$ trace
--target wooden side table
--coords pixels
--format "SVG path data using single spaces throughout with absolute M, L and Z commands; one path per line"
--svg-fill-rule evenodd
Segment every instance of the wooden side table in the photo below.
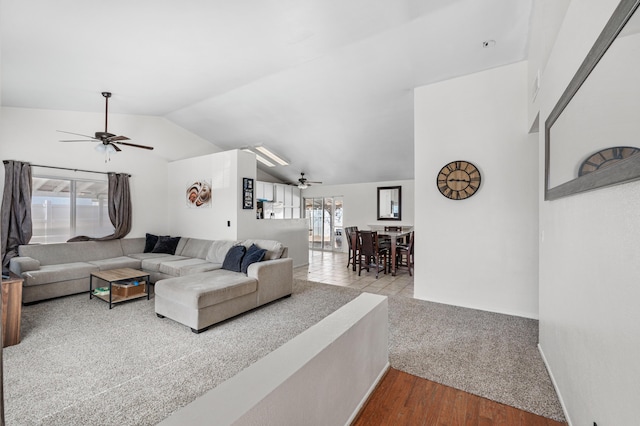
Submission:
M 9 279 L 2 279 L 2 329 L 3 347 L 11 346 L 20 343 L 20 337 L 21 309 L 23 279 L 11 272 Z

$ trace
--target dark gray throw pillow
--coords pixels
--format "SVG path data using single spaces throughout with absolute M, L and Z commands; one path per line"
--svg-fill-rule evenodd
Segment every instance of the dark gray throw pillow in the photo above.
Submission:
M 252 244 L 246 253 L 242 261 L 241 268 L 241 272 L 246 274 L 250 264 L 262 261 L 264 258 L 267 250 L 260 248 L 254 244 Z
M 223 262 L 222 269 L 228 270 L 236 272 L 241 272 L 241 263 L 246 251 L 245 247 L 241 245 L 237 245 L 232 247 L 231 247 L 227 253 Z
M 180 237 L 159 236 L 157 242 L 155 246 L 151 252 L 154 253 L 164 253 L 174 255 L 178 244 L 180 240 Z
M 144 253 L 151 253 L 157 243 L 158 239 L 158 236 L 152 234 L 146 233 L 146 238 L 145 242 Z

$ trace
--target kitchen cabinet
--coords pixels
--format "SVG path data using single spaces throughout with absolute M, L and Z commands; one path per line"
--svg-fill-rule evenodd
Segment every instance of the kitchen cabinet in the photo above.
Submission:
M 258 200 L 269 201 L 269 203 L 265 203 L 265 213 L 264 217 L 272 219 L 299 219 L 301 216 L 301 203 L 300 189 L 295 186 L 275 183 L 262 182 L 258 181 L 256 184 L 256 197 Z M 270 214 L 266 214 L 267 210 Z
M 265 182 L 257 181 L 256 184 L 256 200 L 265 201 L 273 201 L 274 197 L 274 192 L 273 190 L 274 184 L 269 182 Z

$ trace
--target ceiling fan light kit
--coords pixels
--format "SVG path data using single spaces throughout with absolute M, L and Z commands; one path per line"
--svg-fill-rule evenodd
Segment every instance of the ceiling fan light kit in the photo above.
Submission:
M 301 177 L 296 181 L 298 182 L 286 182 L 286 184 L 291 185 L 295 185 L 300 189 L 306 189 L 313 184 L 322 184 L 322 182 L 313 181 L 309 181 L 308 179 L 304 177 L 305 173 L 301 171 Z
M 124 145 L 144 149 L 153 150 L 153 147 L 125 142 L 131 139 L 125 136 L 119 136 L 108 132 L 108 99 L 112 96 L 111 92 L 102 92 L 102 95 L 105 99 L 105 128 L 104 132 L 95 132 L 95 137 L 86 135 L 58 130 L 58 132 L 81 136 L 90 139 L 76 140 L 62 140 L 59 142 L 100 142 L 95 148 L 97 151 L 105 154 L 105 162 L 110 161 L 110 155 L 122 150 L 114 144 Z

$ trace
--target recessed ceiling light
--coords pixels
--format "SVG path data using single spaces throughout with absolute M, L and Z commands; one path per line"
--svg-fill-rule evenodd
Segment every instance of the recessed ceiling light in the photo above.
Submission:
M 494 40 L 485 40 L 487 41 L 483 41 L 482 44 L 483 48 L 490 48 L 495 46 L 496 45 L 496 41 Z

